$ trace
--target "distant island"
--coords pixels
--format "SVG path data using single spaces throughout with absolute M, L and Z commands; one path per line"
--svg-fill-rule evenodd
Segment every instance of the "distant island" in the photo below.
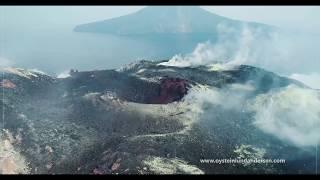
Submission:
M 258 28 L 261 30 L 268 32 L 274 29 L 275 27 L 260 23 L 235 20 L 218 15 L 207 11 L 199 7 L 183 6 L 152 6 L 141 9 L 137 12 L 127 15 L 119 17 L 96 22 L 78 25 L 74 29 L 75 32 L 105 33 L 120 35 L 136 35 L 159 34 L 192 34 L 211 33 L 216 34 L 219 26 L 231 27 L 236 31 L 241 31 L 243 24 L 251 28 Z

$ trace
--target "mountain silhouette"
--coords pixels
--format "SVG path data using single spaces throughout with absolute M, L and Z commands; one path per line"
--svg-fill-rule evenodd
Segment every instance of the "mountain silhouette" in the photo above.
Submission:
M 74 31 L 79 32 L 108 33 L 122 35 L 132 35 L 155 34 L 175 34 L 198 33 L 215 33 L 218 27 L 222 25 L 236 29 L 240 29 L 244 25 L 252 27 L 258 27 L 269 31 L 273 27 L 260 23 L 239 21 L 228 18 L 209 12 L 199 7 L 193 6 L 150 6 L 142 9 L 134 13 L 119 17 L 106 20 L 79 25 L 75 27 Z

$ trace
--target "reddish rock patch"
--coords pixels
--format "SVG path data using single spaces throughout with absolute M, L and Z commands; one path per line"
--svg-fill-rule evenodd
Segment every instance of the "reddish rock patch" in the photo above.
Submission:
M 112 165 L 111 170 L 111 171 L 115 171 L 120 167 L 120 163 L 121 159 L 122 158 L 117 159 L 115 163 Z
M 0 82 L 0 86 L 6 88 L 15 89 L 16 87 L 16 85 L 9 80 L 5 79 L 4 79 Z
M 165 78 L 161 80 L 160 85 L 159 96 L 153 98 L 151 101 L 152 104 L 167 104 L 172 102 L 181 100 L 187 93 L 188 89 L 188 81 L 184 79 L 176 78 Z
M 93 171 L 93 174 L 100 175 L 104 174 L 103 173 L 102 171 L 97 168 L 96 167 Z

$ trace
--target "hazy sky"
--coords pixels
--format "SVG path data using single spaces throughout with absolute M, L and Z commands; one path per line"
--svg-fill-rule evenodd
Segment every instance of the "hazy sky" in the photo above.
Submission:
M 61 32 L 72 31 L 75 26 L 79 24 L 108 19 L 125 15 L 135 12 L 146 6 L 0 6 L 0 39 L 5 39 L 0 44 L 0 50 L 6 51 L 10 44 L 18 43 L 20 44 L 12 46 L 13 55 L 4 58 L 0 57 L 0 64 L 6 63 L 7 59 L 14 62 L 22 59 L 21 62 L 29 57 L 32 57 L 30 62 L 35 64 L 43 61 L 35 61 L 34 59 L 51 59 L 63 61 L 65 57 L 72 57 L 78 54 L 68 54 L 70 49 L 80 47 L 85 47 L 87 53 L 87 46 L 77 45 L 72 44 L 74 39 L 68 39 L 68 45 L 60 47 L 60 39 L 65 36 L 58 36 L 56 41 L 49 38 L 52 49 L 47 48 L 46 54 L 39 50 L 39 46 L 32 46 L 34 44 L 46 44 L 46 40 L 42 40 L 41 31 L 44 34 L 54 32 Z M 301 32 L 301 34 L 294 33 L 294 39 L 277 41 L 276 46 L 272 49 L 277 49 L 288 56 L 282 63 L 277 57 L 270 64 L 283 69 L 296 72 L 292 77 L 296 79 L 301 80 L 310 86 L 319 88 L 320 80 L 318 60 L 319 60 L 319 53 L 318 49 L 320 40 L 320 6 L 203 6 L 201 7 L 213 13 L 234 19 L 259 22 L 272 25 L 292 31 Z M 108 59 L 111 53 L 100 52 L 98 46 L 96 49 L 99 53 L 99 58 Z M 29 41 L 33 36 L 28 37 L 31 31 L 40 35 Z M 31 46 L 24 47 L 23 42 L 30 42 Z M 87 56 L 80 55 L 82 59 L 91 54 L 85 53 Z M 59 44 L 60 49 L 54 44 L 55 42 Z M 130 58 L 116 57 L 119 59 L 123 58 L 127 60 Z M 16 42 L 14 38 L 19 35 Z M 301 74 L 307 72 L 311 75 Z M 82 60 L 85 64 L 88 61 Z M 48 58 L 48 53 L 52 56 Z M 78 61 L 80 58 L 74 58 Z M 14 56 L 20 55 L 18 58 Z
M 134 12 L 146 6 L 23 6 L 25 7 L 17 6 L 0 6 L 0 27 L 2 28 L 11 29 L 24 27 L 31 28 L 55 28 L 60 27 L 71 28 L 78 24 L 116 17 Z M 314 6 L 203 6 L 203 8 L 214 13 L 235 19 L 260 22 L 277 26 L 288 29 L 301 30 L 314 33 L 320 32 L 320 7 Z

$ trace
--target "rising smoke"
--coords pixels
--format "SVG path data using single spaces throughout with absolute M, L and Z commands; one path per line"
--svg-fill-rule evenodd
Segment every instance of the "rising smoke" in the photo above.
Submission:
M 217 28 L 217 35 L 218 39 L 217 42 L 213 43 L 209 41 L 198 44 L 192 53 L 184 55 L 179 54 L 174 56 L 167 62 L 161 63 L 163 65 L 185 67 L 190 66 L 211 65 L 213 64 L 218 65 L 222 69 L 231 69 L 238 65 L 243 64 L 251 65 L 265 69 L 279 74 L 284 76 L 293 77 L 294 79 L 301 80 L 313 88 L 318 88 L 318 84 L 320 84 L 320 75 L 319 71 L 320 67 L 320 63 L 318 63 L 320 56 L 316 47 L 319 45 L 320 37 L 281 31 L 280 30 L 267 33 L 261 29 L 250 27 L 244 24 L 242 30 L 234 37 L 235 28 L 222 24 L 219 24 Z M 299 77 L 295 75 L 299 73 Z
M 320 92 L 312 89 L 298 87 L 293 85 L 264 94 L 259 95 L 253 99 L 248 98 L 254 93 L 255 88 L 249 84 L 235 84 L 222 88 L 224 89 L 214 88 L 200 88 L 191 89 L 187 96 L 183 99 L 190 102 L 191 114 L 208 118 L 212 116 L 212 112 L 209 108 L 215 108 L 218 106 L 227 111 L 243 112 L 245 113 L 250 112 L 254 112 L 254 118 L 253 125 L 265 133 L 270 134 L 282 140 L 290 143 L 298 147 L 309 147 L 316 146 L 320 141 Z
M 221 69 L 231 69 L 241 64 L 256 66 L 302 81 L 307 85 L 313 88 L 319 88 L 320 80 L 319 69 L 315 63 L 319 59 L 320 55 L 314 48 L 310 46 L 311 39 L 300 34 L 298 39 L 292 36 L 279 31 L 267 35 L 262 31 L 252 29 L 244 25 L 239 37 L 234 38 L 228 38 L 228 33 L 233 32 L 234 28 L 229 28 L 225 26 L 218 26 L 219 38 L 217 43 L 206 42 L 198 44 L 192 53 L 184 55 L 176 55 L 167 62 L 161 63 L 161 65 L 185 67 L 192 66 L 207 66 L 215 64 Z M 299 147 L 314 146 L 320 142 L 320 94 L 317 90 L 306 88 L 302 88 L 295 86 L 289 86 L 279 90 L 260 95 L 247 102 L 247 95 L 250 94 L 252 89 L 250 85 L 238 85 L 234 87 L 228 87 L 228 90 L 209 89 L 193 92 L 192 90 L 186 98 L 190 97 L 193 102 L 193 106 L 198 108 L 197 112 L 202 113 L 206 113 L 204 104 L 212 104 L 219 105 L 226 109 L 233 109 L 237 112 L 241 108 L 255 113 L 255 118 L 254 125 L 261 130 L 274 136 L 284 141 L 289 142 Z
M 295 73 L 290 76 L 289 77 L 293 79 L 295 79 L 304 83 L 308 86 L 316 89 L 320 89 L 320 73 L 318 73 L 312 72 L 314 73 L 304 74 L 295 74 Z
M 10 60 L 6 58 L 2 57 L 0 57 L 0 67 L 8 67 L 13 65 L 14 63 Z
M 244 24 L 243 27 L 239 34 L 234 37 L 235 31 L 232 27 L 228 27 L 220 24 L 217 28 L 218 35 L 218 40 L 214 44 L 208 41 L 208 42 L 198 44 L 193 52 L 184 56 L 180 55 L 176 55 L 171 59 L 168 62 L 162 63 L 163 65 L 174 66 L 179 66 L 183 67 L 190 66 L 209 65 L 211 64 L 218 63 L 223 64 L 225 68 L 231 68 L 237 65 L 243 64 L 247 64 L 251 65 L 256 64 L 262 64 L 272 58 L 269 56 L 278 56 L 282 55 L 274 45 L 278 40 L 276 31 L 271 33 L 272 34 L 267 34 L 260 29 L 253 29 Z
M 256 111 L 255 119 L 256 119 L 255 123 L 259 128 L 268 133 L 273 134 L 280 138 L 280 139 L 289 141 L 298 146 L 316 146 L 320 141 L 320 92 L 311 89 L 301 88 L 291 85 L 278 91 L 260 95 L 256 98 L 252 105 L 253 110 Z

